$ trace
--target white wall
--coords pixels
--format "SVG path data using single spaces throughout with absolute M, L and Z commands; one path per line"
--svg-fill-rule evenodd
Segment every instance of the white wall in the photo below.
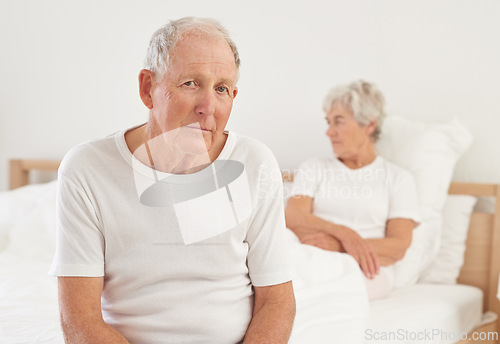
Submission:
M 456 167 L 455 180 L 500 183 L 500 86 L 500 1 L 420 0 L 341 1 L 317 0 L 287 2 L 257 1 L 94 1 L 26 1 L 2 2 L 0 6 L 0 117 L 0 190 L 7 188 L 7 159 L 12 158 L 61 158 L 68 149 L 79 143 L 145 121 L 147 113 L 138 96 L 137 79 L 150 35 L 168 19 L 189 15 L 218 18 L 229 30 L 240 49 L 242 64 L 239 91 L 228 128 L 263 140 L 275 153 L 282 168 L 295 168 L 305 158 L 332 154 L 324 134 L 325 126 L 321 106 L 322 98 L 331 86 L 360 78 L 375 82 L 387 97 L 389 114 L 431 121 L 446 120 L 454 116 L 468 126 L 475 137 L 473 145 Z

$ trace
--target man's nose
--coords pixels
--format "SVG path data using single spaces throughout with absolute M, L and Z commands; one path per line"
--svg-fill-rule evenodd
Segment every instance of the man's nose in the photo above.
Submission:
M 195 112 L 200 115 L 210 116 L 214 114 L 215 110 L 216 95 L 214 90 L 202 90 L 198 96 Z

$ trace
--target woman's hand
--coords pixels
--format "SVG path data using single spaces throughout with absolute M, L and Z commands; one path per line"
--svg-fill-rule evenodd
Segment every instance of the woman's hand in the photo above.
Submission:
M 365 276 L 370 279 L 374 278 L 380 271 L 380 263 L 377 255 L 367 241 L 362 238 L 357 232 L 347 227 L 342 227 L 338 237 L 346 253 L 352 255 L 358 263 Z

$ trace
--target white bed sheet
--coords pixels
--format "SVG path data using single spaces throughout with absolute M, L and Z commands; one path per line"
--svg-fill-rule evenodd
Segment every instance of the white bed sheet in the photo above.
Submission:
M 370 305 L 370 315 L 365 335 L 366 343 L 374 344 L 379 343 L 390 344 L 431 343 L 448 344 L 455 343 L 481 323 L 482 315 L 482 304 L 483 294 L 481 290 L 472 286 L 460 285 L 417 284 L 395 290 L 389 298 L 372 301 Z M 384 335 L 388 338 L 398 336 L 393 340 L 381 340 Z
M 294 287 L 297 309 L 294 325 L 289 343 L 295 344 L 328 343 L 340 343 L 353 344 L 364 343 L 363 335 L 369 313 L 368 314 L 369 303 L 363 276 L 356 262 L 351 256 L 337 252 L 326 251 L 313 246 L 301 244 L 293 233 L 287 229 L 288 238 L 296 273 L 293 283 Z
M 46 276 L 49 266 L 49 262 L 30 260 L 20 261 L 14 256 L 3 254 L 0 258 L 0 298 L 0 343 L 19 344 L 60 344 L 64 343 L 58 315 L 57 291 L 57 280 L 53 277 Z
M 8 245 L 0 254 L 0 343 L 19 344 L 58 344 L 63 343 L 62 331 L 59 320 L 57 296 L 57 278 L 47 276 L 48 271 L 55 249 L 55 196 L 56 184 L 53 182 L 40 185 L 33 185 L 6 193 L 0 194 L 0 205 L 5 206 L 6 212 L 0 217 L 0 232 L 6 235 Z

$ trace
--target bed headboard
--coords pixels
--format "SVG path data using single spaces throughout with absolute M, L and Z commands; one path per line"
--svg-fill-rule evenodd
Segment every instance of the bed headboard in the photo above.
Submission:
M 29 176 L 31 171 L 57 171 L 60 165 L 60 161 L 54 160 L 37 160 L 29 159 L 27 160 L 10 160 L 9 163 L 10 174 L 9 175 L 9 188 L 13 189 L 29 184 Z
M 459 195 L 470 195 L 478 197 L 493 197 L 495 201 L 495 213 L 489 213 L 473 212 L 466 245 L 465 260 L 458 279 L 459 283 L 476 286 L 482 290 L 485 296 L 484 301 L 484 311 L 493 311 L 500 316 L 500 302 L 496 297 L 500 272 L 500 184 L 485 184 L 452 182 L 448 193 Z M 29 173 L 34 170 L 57 171 L 61 161 L 48 160 L 10 160 L 10 188 L 12 189 L 29 184 Z M 284 172 L 283 181 L 293 181 L 293 174 Z M 500 328 L 500 318 L 497 326 Z

